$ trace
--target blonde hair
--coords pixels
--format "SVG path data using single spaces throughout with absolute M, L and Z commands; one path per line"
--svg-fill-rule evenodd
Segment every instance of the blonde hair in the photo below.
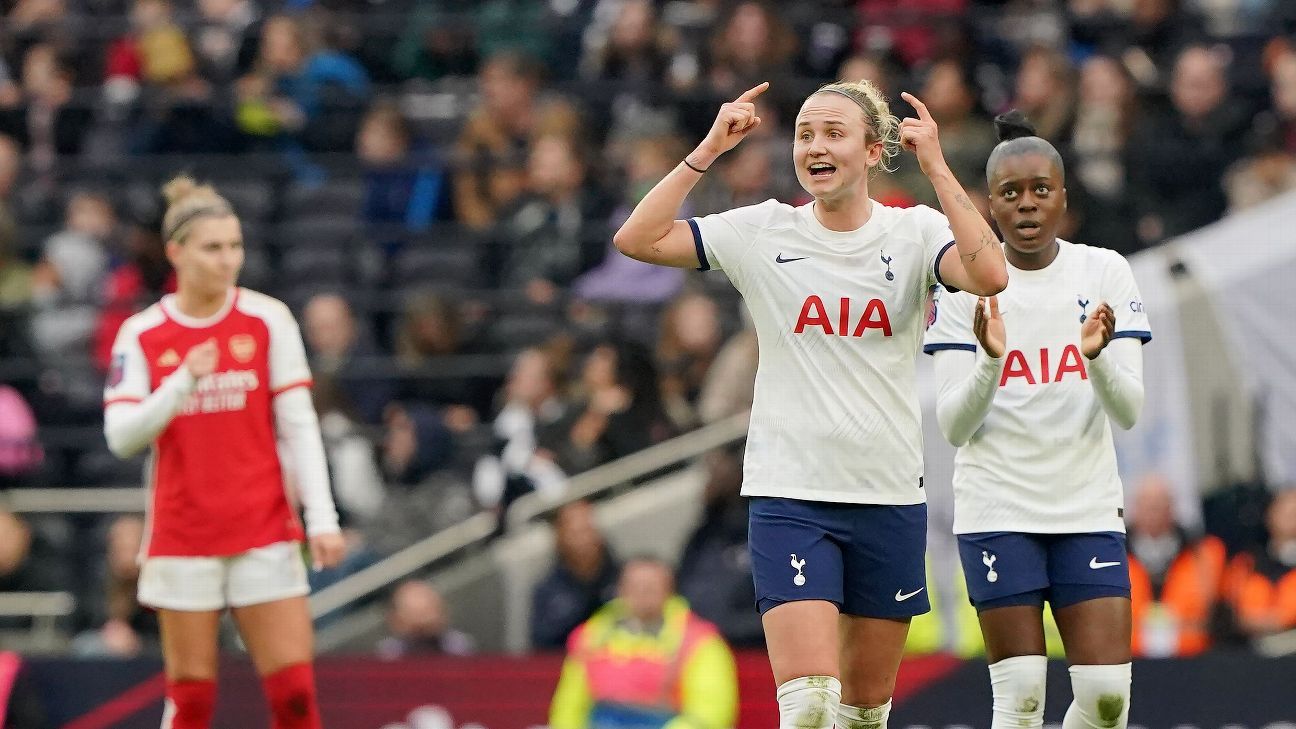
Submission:
M 167 203 L 167 209 L 163 219 L 162 232 L 164 241 L 172 241 L 183 242 L 193 222 L 201 218 L 235 216 L 235 212 L 229 202 L 218 193 L 215 188 L 208 184 L 199 184 L 191 176 L 181 174 L 175 177 L 161 188 Z
M 898 153 L 900 148 L 899 129 L 899 119 L 891 113 L 887 99 L 880 89 L 872 82 L 868 80 L 840 81 L 823 85 L 814 94 L 833 93 L 845 96 L 855 102 L 862 110 L 871 141 L 881 141 L 883 145 L 882 155 L 878 168 L 893 173 L 896 168 L 890 162 Z

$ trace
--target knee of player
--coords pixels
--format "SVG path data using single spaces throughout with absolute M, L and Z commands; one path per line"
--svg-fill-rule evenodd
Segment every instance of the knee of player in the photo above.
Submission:
M 214 680 L 169 678 L 167 684 L 165 713 L 178 720 L 177 726 L 205 725 L 214 711 L 216 696 L 216 684 Z
M 1042 705 L 1042 696 L 1031 694 L 1019 698 L 1017 702 L 1017 711 L 1021 713 L 1033 714 L 1041 711 Z
M 1010 700 L 1015 711 L 1025 714 L 1042 713 L 1044 705 L 1044 686 L 1042 680 L 1037 682 L 1033 681 L 1027 682 L 1011 687 L 1010 692 Z
M 1124 728 L 1130 701 L 1130 663 L 1114 665 L 1071 666 L 1073 693 L 1075 697 L 1076 707 L 1087 720 L 1086 725 L 1103 729 Z
M 841 685 L 837 679 L 829 676 L 810 676 L 789 681 L 780 687 L 777 696 L 781 714 L 780 728 L 785 729 L 829 729 L 834 725 L 841 696 Z
M 1096 698 L 1094 715 L 1097 720 L 1099 726 L 1105 729 L 1111 729 L 1118 726 L 1124 713 L 1126 703 L 1126 696 L 1121 693 L 1102 693 Z
M 1027 726 L 1039 724 L 1033 722 L 1043 717 L 1047 668 L 1047 657 L 1040 655 L 1008 657 L 990 665 L 992 691 L 996 716 L 1011 717 L 1025 721 Z
M 314 698 L 314 692 L 310 687 L 300 685 L 285 687 L 272 699 L 276 705 L 283 707 L 296 714 L 303 714 L 307 713 Z
M 267 697 L 275 714 L 293 717 L 302 717 L 310 715 L 313 711 L 316 693 L 314 683 L 313 668 L 308 664 L 299 664 L 277 671 L 263 679 Z

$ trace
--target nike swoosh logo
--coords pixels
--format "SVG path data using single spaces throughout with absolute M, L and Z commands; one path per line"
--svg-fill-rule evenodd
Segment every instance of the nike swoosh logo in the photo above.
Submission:
M 904 601 L 923 591 L 926 587 L 921 587 L 914 591 L 906 594 L 898 590 L 895 596 L 895 601 L 900 602 Z
M 1090 569 L 1099 569 L 1119 565 L 1122 563 L 1118 561 L 1110 562 L 1098 562 L 1096 557 L 1092 557 L 1089 565 Z
M 776 263 L 780 264 L 798 261 L 806 259 L 808 257 L 784 258 L 780 252 L 776 257 Z

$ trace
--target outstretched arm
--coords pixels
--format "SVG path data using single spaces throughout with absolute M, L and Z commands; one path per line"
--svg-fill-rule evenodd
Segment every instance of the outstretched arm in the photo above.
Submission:
M 917 156 L 922 170 L 932 184 L 955 239 L 957 256 L 944 255 L 940 261 L 940 279 L 950 286 L 981 296 L 996 295 L 1006 288 L 1008 280 L 1005 258 L 998 240 L 991 228 L 971 201 L 945 161 L 939 141 L 937 124 L 921 100 L 906 92 L 901 96 L 915 108 L 920 119 L 904 118 L 900 126 L 902 144 Z
M 770 86 L 765 82 L 745 92 L 734 101 L 723 105 L 705 139 L 643 198 L 614 236 L 614 244 L 623 254 L 641 261 L 673 267 L 692 268 L 703 266 L 689 222 L 675 219 L 686 197 L 701 178 L 701 174 L 722 154 L 735 146 L 760 125 L 761 121 L 755 113 L 754 100 Z

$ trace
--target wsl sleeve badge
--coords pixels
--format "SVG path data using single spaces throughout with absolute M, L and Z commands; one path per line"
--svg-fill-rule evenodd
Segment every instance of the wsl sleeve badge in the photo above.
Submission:
M 112 356 L 111 362 L 106 381 L 106 387 L 113 388 L 121 384 L 124 378 L 125 360 L 125 353 L 117 353 Z
M 926 329 L 930 329 L 937 322 L 938 312 L 939 294 L 934 294 L 928 298 L 927 305 Z

